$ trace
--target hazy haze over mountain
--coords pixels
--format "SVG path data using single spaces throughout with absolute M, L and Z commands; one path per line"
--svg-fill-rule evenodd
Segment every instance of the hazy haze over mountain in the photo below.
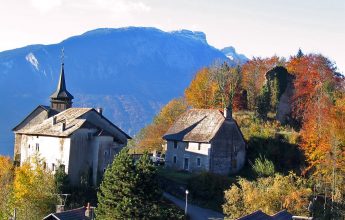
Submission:
M 150 122 L 157 111 L 171 99 L 182 95 L 197 70 L 212 63 L 216 60 L 227 60 L 231 63 L 222 52 L 207 44 L 205 33 L 185 30 L 170 32 L 166 32 L 153 28 L 146 28 L 130 27 L 115 29 L 97 29 L 78 36 L 71 37 L 57 44 L 49 45 L 33 45 L 0 53 L 0 91 L 2 95 L 2 107 L 0 111 L 0 154 L 12 154 L 13 140 L 11 129 L 18 123 L 39 104 L 49 105 L 49 97 L 56 87 L 60 68 L 61 49 L 65 48 L 65 69 L 67 88 L 74 96 L 74 106 L 103 107 L 105 115 L 123 130 L 133 135 L 146 124 Z

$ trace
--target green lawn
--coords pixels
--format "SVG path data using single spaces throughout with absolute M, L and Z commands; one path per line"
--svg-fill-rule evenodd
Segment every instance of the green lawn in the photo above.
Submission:
M 165 178 L 181 184 L 187 185 L 189 180 L 194 177 L 195 177 L 195 175 L 185 171 L 178 171 L 171 169 L 163 167 L 158 167 L 158 175 Z

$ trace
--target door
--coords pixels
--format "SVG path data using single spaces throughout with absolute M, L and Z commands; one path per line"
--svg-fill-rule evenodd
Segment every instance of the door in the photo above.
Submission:
M 189 158 L 184 158 L 184 170 L 189 170 Z

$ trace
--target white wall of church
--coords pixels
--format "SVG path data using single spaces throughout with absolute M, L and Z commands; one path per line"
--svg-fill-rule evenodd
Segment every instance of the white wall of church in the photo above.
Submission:
M 51 137 L 47 136 L 42 136 L 22 135 L 21 146 L 21 165 L 25 161 L 32 157 L 37 153 L 41 159 L 45 162 L 47 169 L 54 171 L 58 168 L 59 165 L 65 165 L 65 172 L 68 173 L 69 167 L 70 139 L 70 138 Z

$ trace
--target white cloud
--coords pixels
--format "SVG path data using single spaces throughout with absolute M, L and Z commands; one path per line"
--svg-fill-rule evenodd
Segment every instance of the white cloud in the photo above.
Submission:
M 50 10 L 59 6 L 62 4 L 62 0 L 30 0 L 31 5 L 35 8 L 41 12 L 45 13 L 46 12 L 50 11 Z

